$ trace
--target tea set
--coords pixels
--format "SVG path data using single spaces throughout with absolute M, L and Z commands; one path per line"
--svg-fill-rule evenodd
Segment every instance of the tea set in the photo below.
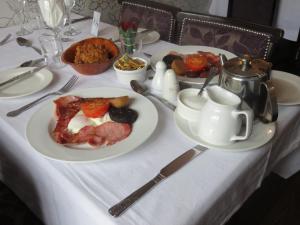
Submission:
M 227 60 L 224 55 L 220 55 L 222 68 L 218 84 L 208 86 L 199 97 L 199 89 L 193 88 L 182 89 L 177 96 L 177 106 L 175 112 L 176 117 L 184 120 L 191 134 L 211 145 L 223 147 L 232 145 L 234 143 L 248 140 L 252 133 L 254 124 L 260 123 L 265 124 L 271 124 L 277 120 L 278 112 L 274 87 L 272 85 L 269 74 L 271 69 L 271 64 L 261 59 L 252 59 L 247 55 Z

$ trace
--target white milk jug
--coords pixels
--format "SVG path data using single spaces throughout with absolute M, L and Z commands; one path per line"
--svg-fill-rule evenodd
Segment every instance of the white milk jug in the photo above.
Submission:
M 247 110 L 240 110 L 238 109 L 241 103 L 241 99 L 236 95 L 218 86 L 211 86 L 207 88 L 206 87 L 207 95 L 205 95 L 206 101 L 203 106 L 199 115 L 198 127 L 197 132 L 199 137 L 209 143 L 216 145 L 228 145 L 235 141 L 240 140 L 246 140 L 250 136 L 252 129 L 253 117 L 253 113 L 251 109 Z M 243 117 L 245 120 L 245 131 L 243 135 L 238 135 L 241 131 Z

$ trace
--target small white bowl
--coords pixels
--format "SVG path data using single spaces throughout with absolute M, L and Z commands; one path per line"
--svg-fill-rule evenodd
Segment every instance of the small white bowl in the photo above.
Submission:
M 146 75 L 148 63 L 145 59 L 137 57 L 133 57 L 133 59 L 138 59 L 144 62 L 144 67 L 136 70 L 121 70 L 117 68 L 116 69 L 115 63 L 116 65 L 117 61 L 113 64 L 113 67 L 116 72 L 117 78 L 121 83 L 128 85 L 130 85 L 130 81 L 132 80 L 136 80 L 142 82 L 144 82 L 146 79 Z
M 201 111 L 201 109 L 206 100 L 205 100 L 204 96 L 207 95 L 206 90 L 202 93 L 202 97 L 198 96 L 199 89 L 192 88 L 188 88 L 180 91 L 177 96 L 177 106 L 176 111 L 180 116 L 188 121 L 193 122 L 198 121 L 200 117 Z

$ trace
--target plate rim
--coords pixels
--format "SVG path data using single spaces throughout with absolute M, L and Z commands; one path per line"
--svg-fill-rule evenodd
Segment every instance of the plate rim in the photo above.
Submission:
M 47 78 L 45 82 L 38 88 L 32 91 L 25 93 L 17 95 L 11 96 L 1 96 L 1 93 L 0 96 L 0 100 L 11 99 L 24 97 L 38 92 L 44 89 L 45 88 L 52 82 L 53 78 L 54 77 L 52 72 L 46 68 L 44 68 L 34 74 L 35 77 L 35 74 L 44 73 L 45 77 Z M 38 67 L 21 67 L 19 68 L 13 68 L 6 70 L 0 72 L 1 73 L 7 73 L 5 72 L 13 73 L 11 72 L 16 71 L 20 70 L 20 73 L 25 72 Z
M 226 152 L 241 152 L 257 150 L 257 149 L 266 144 L 271 140 L 272 140 L 275 135 L 276 131 L 276 122 L 265 124 L 260 121 L 257 120 L 256 123 L 259 123 L 263 125 L 269 126 L 269 129 L 272 129 L 271 135 L 262 143 L 260 143 L 250 148 L 250 147 L 239 149 L 233 149 L 228 147 L 230 146 L 237 145 L 237 142 L 234 143 L 229 145 L 223 146 L 218 146 L 207 143 L 201 142 L 201 143 L 197 140 L 193 138 L 189 135 L 178 125 L 177 118 L 185 121 L 188 121 L 183 118 L 175 111 L 173 115 L 173 118 L 175 122 L 177 128 L 187 139 L 192 141 L 202 146 L 206 147 L 211 150 L 221 151 Z M 254 122 L 253 124 L 253 128 L 255 126 Z M 245 142 L 249 141 L 249 139 L 245 141 Z
M 131 95 L 129 96 L 138 96 L 139 99 L 144 102 L 150 107 L 152 111 L 150 113 L 154 112 L 155 115 L 151 114 L 151 127 L 138 144 L 129 143 L 129 148 L 123 147 L 126 150 L 119 151 L 115 154 L 110 154 L 104 157 L 97 155 L 96 149 L 85 150 L 71 149 L 55 142 L 51 137 L 51 135 L 47 131 L 46 139 L 51 142 L 51 146 L 47 148 L 55 147 L 54 151 L 58 151 L 62 150 L 61 154 L 57 157 L 53 156 L 55 154 L 46 154 L 53 150 L 40 150 L 36 148 L 41 144 L 36 145 L 37 142 L 32 140 L 32 131 L 33 127 L 31 127 L 36 115 L 40 116 L 39 114 L 43 113 L 44 110 L 54 109 L 53 98 L 44 103 L 31 117 L 26 127 L 26 137 L 29 143 L 36 152 L 40 154 L 44 157 L 53 160 L 62 162 L 83 163 L 95 162 L 102 161 L 118 157 L 134 150 L 145 142 L 151 137 L 157 126 L 158 122 L 158 113 L 157 109 L 153 103 L 148 99 L 142 95 L 124 88 L 108 87 L 102 87 L 98 88 L 84 88 L 75 90 L 59 97 L 69 95 L 75 94 L 80 95 L 79 93 L 85 93 L 82 91 L 97 91 L 101 90 L 103 94 L 103 92 L 109 90 L 114 92 L 116 96 L 118 95 L 116 91 L 121 90 L 121 93 L 126 93 Z M 43 128 L 49 130 L 50 124 L 54 117 L 48 115 L 53 112 L 49 112 L 47 116 L 49 120 L 44 122 Z M 115 144 L 108 147 L 113 150 L 123 141 L 127 139 L 127 138 Z M 78 156 L 82 155 L 82 152 L 89 154 L 89 156 L 82 159 Z M 66 152 L 68 158 L 63 158 L 62 156 L 63 152 Z M 85 96 L 96 96 L 96 94 L 89 94 Z M 137 130 L 136 132 L 133 127 L 134 134 L 137 135 Z M 131 141 L 131 139 L 136 137 L 131 137 L 127 142 Z M 140 130 L 144 130 L 144 128 L 139 128 Z M 74 153 L 76 157 L 74 159 Z M 119 148 L 123 146 L 121 145 Z
M 155 33 L 157 37 L 151 41 L 145 42 L 143 40 L 143 36 L 142 36 L 141 40 L 142 38 L 142 45 L 147 45 L 152 44 L 160 40 L 160 36 L 159 32 L 158 32 L 155 30 L 154 30 L 149 33 Z M 138 28 L 138 32 L 141 31 L 146 30 L 145 28 Z M 147 33 L 146 35 L 148 35 Z
M 288 72 L 277 70 L 271 70 L 271 81 L 272 81 L 272 75 L 273 77 L 275 73 L 275 78 L 278 78 L 280 80 L 288 80 L 284 78 L 290 78 L 299 83 L 299 86 L 295 85 L 299 90 L 300 92 L 300 77 L 294 74 Z M 299 105 L 300 103 L 300 96 L 299 99 L 297 102 L 288 102 L 290 103 L 278 102 L 277 100 L 277 104 L 283 106 L 290 106 Z M 274 74 L 272 74 L 273 73 L 274 71 Z M 275 90 L 276 92 L 276 89 Z

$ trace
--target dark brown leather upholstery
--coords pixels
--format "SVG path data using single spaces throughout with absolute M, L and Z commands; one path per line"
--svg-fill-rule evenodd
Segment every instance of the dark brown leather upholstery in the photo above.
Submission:
M 159 39 L 171 42 L 174 41 L 175 23 L 176 15 L 179 10 L 178 8 L 159 3 L 150 1 L 136 0 L 122 0 L 121 3 L 120 21 L 124 22 L 133 21 L 139 24 L 139 27 L 147 28 L 148 29 L 153 29 L 160 33 L 161 38 Z
M 202 45 L 215 47 L 227 50 L 239 56 L 245 54 L 249 54 L 253 57 L 258 58 L 262 58 L 269 60 L 273 47 L 283 35 L 283 30 L 267 26 L 249 23 L 243 21 L 221 17 L 208 15 L 185 12 L 179 12 L 177 16 L 178 24 L 177 41 L 179 45 Z

